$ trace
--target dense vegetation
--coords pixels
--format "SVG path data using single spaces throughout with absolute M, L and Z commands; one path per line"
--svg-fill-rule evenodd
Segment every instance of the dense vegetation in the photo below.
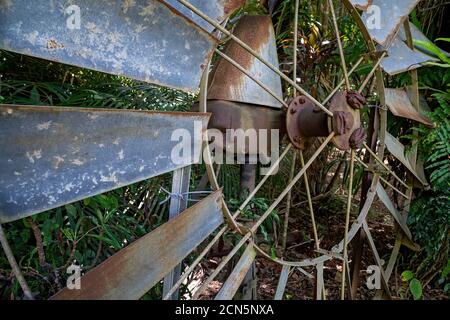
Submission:
M 167 220 L 167 203 L 161 203 L 167 196 L 160 188 L 170 186 L 171 178 L 168 174 L 33 216 L 4 226 L 16 257 L 33 292 L 40 298 L 47 298 L 64 286 L 67 267 L 74 261 L 83 266 L 83 270 L 88 270 L 131 242 L 157 227 Z M 448 257 L 450 209 L 450 59 L 439 53 L 440 62 L 420 69 L 419 73 L 420 89 L 430 108 L 428 116 L 437 126 L 433 128 L 419 126 L 401 118 L 389 118 L 389 131 L 402 137 L 402 141 L 417 148 L 419 157 L 425 164 L 425 170 L 432 187 L 424 191 L 415 190 L 415 197 L 410 210 L 408 222 L 415 240 L 421 247 L 420 252 L 402 251 L 398 269 L 406 283 L 415 278 L 423 288 L 428 287 L 448 294 L 450 287 L 449 283 L 450 261 Z M 0 50 L 0 104 L 49 105 L 101 108 L 185 111 L 190 109 L 197 97 L 185 93 L 123 78 L 19 55 Z M 301 84 L 315 96 L 323 98 L 342 77 L 335 39 L 321 1 L 301 1 L 299 30 L 300 44 L 298 56 Z M 325 214 L 336 214 L 345 204 L 339 195 L 329 191 L 338 189 L 339 183 L 325 179 L 332 169 L 343 172 L 342 185 L 346 185 L 348 168 L 343 155 L 329 150 L 312 172 L 312 196 L 323 194 L 328 195 L 314 206 Z M 273 14 L 282 71 L 292 73 L 292 14 L 294 0 L 283 0 Z M 410 18 L 432 40 L 443 36 L 445 18 L 444 1 L 422 1 Z M 291 158 L 282 163 L 280 171 L 244 214 L 244 218 L 251 219 L 267 208 L 267 204 L 284 186 L 289 173 Z M 342 17 L 339 22 L 344 38 L 346 56 L 350 65 L 366 50 L 363 39 L 351 19 L 339 7 Z M 22 299 L 22 292 L 2 251 L 0 255 L 0 299 Z M 220 172 L 220 180 L 231 208 L 238 204 L 239 167 L 225 165 Z M 262 233 L 273 253 L 277 255 L 278 241 L 272 236 L 281 233 L 283 208 L 279 208 L 263 226 Z M 385 82 L 391 87 L 408 85 L 412 82 L 408 74 L 396 77 L 386 77 Z M 265 9 L 255 1 L 248 1 L 248 5 L 238 13 L 264 13 Z M 362 80 L 372 67 L 362 64 L 352 77 L 355 82 Z M 204 172 L 203 166 L 196 166 L 191 181 L 191 189 L 195 188 Z M 292 197 L 296 203 L 304 203 L 305 193 L 300 184 L 294 191 Z M 354 184 L 354 194 L 359 191 L 363 169 L 358 167 Z M 162 286 L 157 286 L 144 297 L 151 299 L 160 298 Z M 440 39 L 435 44 L 448 49 L 448 39 Z M 397 295 L 406 298 L 410 297 L 408 291 L 401 287 Z M 395 166 L 395 159 L 390 159 L 391 165 Z

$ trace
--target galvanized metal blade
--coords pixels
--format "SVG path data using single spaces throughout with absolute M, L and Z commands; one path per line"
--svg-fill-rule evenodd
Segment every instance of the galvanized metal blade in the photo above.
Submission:
M 387 50 L 388 56 L 384 58 L 380 64 L 384 71 L 390 75 L 394 75 L 408 71 L 416 69 L 421 67 L 423 63 L 431 61 L 436 61 L 437 59 L 427 55 L 419 51 L 414 51 L 409 48 L 406 43 L 401 40 L 400 37 L 395 38 L 393 43 Z
M 188 209 L 181 214 L 145 236 L 136 241 L 112 256 L 81 278 L 81 290 L 74 290 L 64 289 L 50 299 L 58 300 L 77 299 L 81 300 L 104 299 L 112 300 L 116 299 L 125 300 L 135 300 L 140 298 L 204 240 L 223 222 L 222 207 L 222 191 L 217 191 Z
M 412 241 L 412 236 L 410 231 L 407 225 L 405 220 L 395 207 L 391 200 L 390 199 L 386 191 L 380 183 L 378 183 L 376 188 L 377 194 L 380 199 L 391 214 L 406 236 Z
M 406 91 L 402 89 L 397 89 L 385 88 L 385 94 L 386 104 L 394 115 L 405 118 L 420 122 L 430 127 L 433 127 L 433 123 L 426 117 L 422 115 L 414 108 Z
M 162 2 L 157 0 L 115 1 L 101 1 L 79 0 L 74 3 L 63 0 L 50 1 L 46 0 L 17 0 L 0 2 L 0 48 L 19 53 L 99 71 L 128 77 L 191 92 L 197 91 L 202 73 L 217 44 L 216 40 L 180 13 Z
M 216 294 L 215 300 L 230 300 L 234 297 L 251 266 L 256 256 L 256 252 L 254 248 L 252 243 L 250 243 L 240 258 L 236 266 L 233 270 L 228 278 L 217 295 Z
M 393 136 L 388 132 L 386 130 L 385 137 L 385 144 L 389 152 L 403 164 L 413 175 L 415 177 L 423 184 L 421 185 L 428 185 L 428 182 L 421 177 L 413 168 L 409 160 L 406 158 L 405 153 L 405 146 Z
M 420 0 L 398 0 L 394 1 L 390 0 L 372 0 L 372 6 L 373 10 L 362 13 L 362 19 L 372 39 L 381 45 L 387 45 L 393 40 L 402 24 Z
M 88 197 L 171 171 L 199 161 L 204 130 L 206 130 L 209 115 L 200 113 L 179 113 L 140 111 L 126 111 L 73 108 L 0 105 L 0 223 L 9 222 Z
M 210 0 L 206 1 L 202 0 L 189 0 L 188 2 L 213 19 L 218 22 L 222 22 L 228 17 L 237 9 L 245 4 L 245 0 Z M 215 27 L 203 19 L 180 3 L 176 0 L 162 0 L 167 4 L 171 6 L 185 16 L 209 33 L 213 31 Z
M 426 37 L 413 23 L 409 22 L 409 26 L 411 31 L 411 35 L 413 40 L 417 40 L 422 41 L 429 44 L 434 44 L 431 40 Z M 425 48 L 419 45 L 415 45 L 415 49 L 420 51 L 430 56 L 435 57 L 435 53 L 431 52 Z M 407 39 L 404 26 L 402 25 L 399 32 L 399 36 L 402 41 L 406 42 L 408 40 Z M 443 54 L 450 57 L 450 53 L 447 52 L 439 48 L 439 51 Z

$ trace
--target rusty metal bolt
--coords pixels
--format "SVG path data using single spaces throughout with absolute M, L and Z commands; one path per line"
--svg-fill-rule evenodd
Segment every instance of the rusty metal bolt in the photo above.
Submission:
M 359 149 L 363 143 L 366 138 L 366 133 L 364 129 L 365 128 L 359 127 L 361 128 L 356 129 L 351 135 L 349 139 L 349 144 L 352 149 Z
M 348 91 L 346 94 L 347 103 L 354 109 L 361 109 L 364 105 L 366 102 L 366 98 L 359 93 L 354 91 Z
M 292 108 L 291 107 L 290 112 L 292 114 L 294 114 L 298 111 L 296 109 Z
M 333 130 L 336 134 L 337 135 L 342 135 L 349 131 L 350 130 L 352 126 L 352 115 L 348 112 L 340 111 L 337 111 L 333 112 Z
M 304 97 L 299 97 L 298 101 L 299 101 L 300 104 L 304 104 L 306 101 Z

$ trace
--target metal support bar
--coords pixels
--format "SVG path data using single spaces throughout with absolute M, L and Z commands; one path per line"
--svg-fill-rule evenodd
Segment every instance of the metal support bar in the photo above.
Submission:
M 169 220 L 173 219 L 186 209 L 188 204 L 188 196 L 183 197 L 177 196 L 185 194 L 189 191 L 190 176 L 191 170 L 191 166 L 187 166 L 183 168 L 173 171 L 171 198 L 170 206 L 169 211 Z M 167 294 L 181 274 L 181 262 L 164 278 L 163 292 L 163 296 Z M 178 290 L 172 294 L 171 299 L 174 300 L 178 300 L 179 296 Z
M 23 291 L 26 298 L 30 300 L 34 300 L 33 296 L 17 262 L 14 256 L 1 224 L 0 225 L 0 242 L 2 246 L 9 263 L 15 276 L 19 283 Z

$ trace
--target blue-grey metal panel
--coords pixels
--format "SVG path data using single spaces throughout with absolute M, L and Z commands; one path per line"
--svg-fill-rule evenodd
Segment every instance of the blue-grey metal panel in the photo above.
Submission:
M 200 158 L 202 136 L 207 124 L 209 115 L 200 113 L 172 113 L 141 111 L 126 111 L 72 108 L 0 105 L 0 223 L 8 222 L 139 181 L 198 162 Z M 174 146 L 181 146 L 180 141 L 191 144 L 184 153 Z M 180 137 L 184 133 L 184 142 Z
M 420 0 L 372 0 L 371 9 L 362 14 L 362 19 L 365 24 L 372 39 L 382 45 L 386 45 L 391 42 L 398 32 L 401 25 Z
M 128 77 L 192 92 L 197 90 L 203 70 L 216 45 L 216 40 L 203 30 L 167 5 L 156 0 L 79 0 L 75 1 L 65 0 L 16 0 L 12 1 L 0 1 L 0 48 L 63 63 Z M 72 8 L 79 8 L 79 14 Z
M 218 22 L 222 22 L 231 14 L 237 9 L 245 3 L 245 0 L 207 0 L 209 1 L 201 0 L 189 0 L 188 2 L 201 11 L 206 14 L 211 18 Z M 211 33 L 215 27 L 194 13 L 176 0 L 162 0 L 177 10 L 190 19 L 205 30 Z
M 64 289 L 50 299 L 65 300 L 74 299 L 81 300 L 104 299 L 112 300 L 116 299 L 125 300 L 131 300 L 138 299 L 154 286 L 163 276 L 191 252 L 216 229 L 223 223 L 222 206 L 222 191 L 217 191 L 200 202 L 186 210 L 181 214 L 128 246 L 115 254 L 81 278 L 81 290 L 74 290 Z
M 413 23 L 409 22 L 411 33 L 413 40 L 417 40 L 422 41 L 429 44 L 433 44 L 433 42 L 424 35 Z M 437 56 L 434 53 L 419 45 L 415 45 L 415 49 L 421 51 L 426 54 L 431 56 L 433 57 Z M 398 37 L 399 36 L 400 37 L 402 41 L 406 42 L 407 40 L 404 26 L 403 25 L 400 29 Z M 439 49 L 441 53 L 447 55 L 445 56 L 450 56 L 450 53 L 447 52 L 441 49 Z
M 384 58 L 380 64 L 384 71 L 391 75 L 395 75 L 401 73 L 421 67 L 423 63 L 430 61 L 435 61 L 436 59 L 416 50 L 416 51 L 411 50 L 400 38 L 401 37 L 396 37 L 393 42 L 391 46 L 387 50 L 388 56 Z

